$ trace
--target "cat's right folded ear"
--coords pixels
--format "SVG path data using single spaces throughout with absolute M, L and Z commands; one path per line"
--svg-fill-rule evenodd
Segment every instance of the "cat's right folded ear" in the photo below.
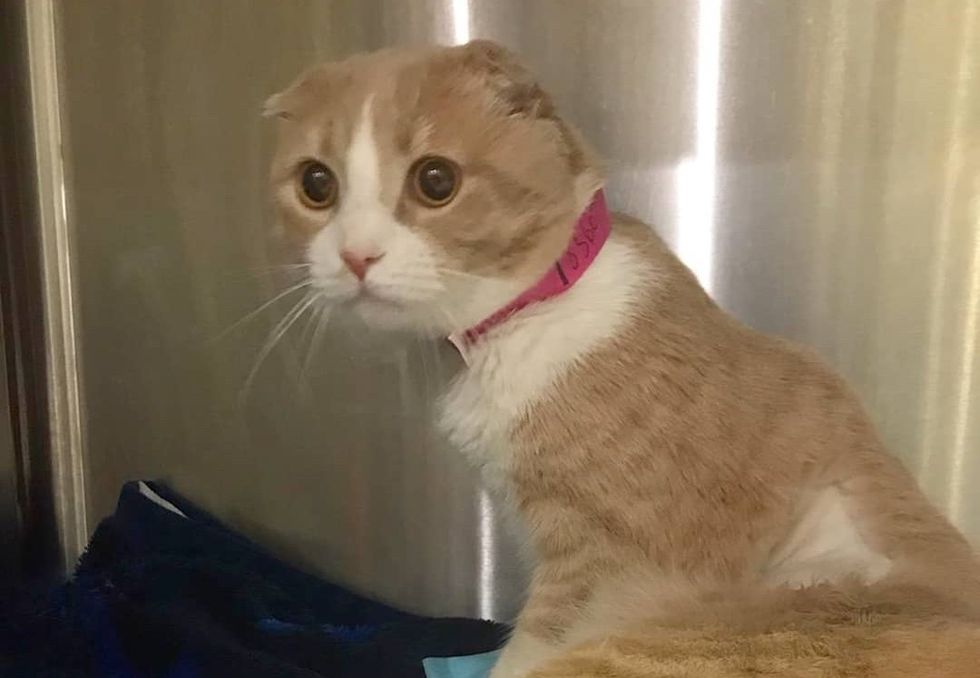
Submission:
M 324 96 L 329 87 L 329 71 L 326 65 L 319 65 L 312 68 L 303 73 L 284 89 L 270 96 L 263 104 L 261 114 L 265 118 L 292 119 L 298 108 L 301 108 L 306 100 Z
M 465 71 L 479 78 L 490 88 L 496 99 L 506 107 L 506 114 L 531 118 L 552 118 L 555 114 L 555 109 L 550 97 L 542 88 L 532 73 L 525 67 L 514 53 L 493 41 L 475 40 L 458 47 L 462 65 Z

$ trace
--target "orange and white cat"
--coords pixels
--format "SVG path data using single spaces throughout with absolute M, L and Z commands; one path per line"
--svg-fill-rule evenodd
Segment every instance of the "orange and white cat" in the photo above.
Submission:
M 492 676 L 523 677 L 575 645 L 621 634 L 659 620 L 694 618 L 713 600 L 760 600 L 780 592 L 840 587 L 925 591 L 950 605 L 974 603 L 978 589 L 975 556 L 962 536 L 927 502 L 908 473 L 885 450 L 861 406 L 846 385 L 807 350 L 748 329 L 721 311 L 649 227 L 617 214 L 606 242 L 577 283 L 504 316 L 463 347 L 466 360 L 442 401 L 439 423 L 456 445 L 484 470 L 487 481 L 512 502 L 530 534 L 534 571 L 526 606 Z M 311 283 L 323 303 L 348 309 L 375 327 L 413 330 L 431 337 L 447 337 L 476 326 L 538 283 L 566 251 L 580 217 L 604 181 L 595 155 L 528 72 L 499 46 L 481 40 L 461 47 L 382 51 L 316 67 L 267 102 L 267 114 L 280 119 L 271 180 L 281 220 L 303 240 Z

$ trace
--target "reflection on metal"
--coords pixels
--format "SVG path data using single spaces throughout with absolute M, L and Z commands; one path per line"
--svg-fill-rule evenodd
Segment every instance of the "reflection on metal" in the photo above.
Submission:
M 0 311 L 0 578 L 5 578 L 9 581 L 12 573 L 16 571 L 20 544 L 20 519 L 17 502 L 17 477 L 15 444 L 12 423 L 12 415 L 8 395 L 9 378 L 6 363 L 4 315 Z
M 977 377 L 977 364 L 980 358 L 977 353 L 977 343 L 980 332 L 978 321 L 980 314 L 980 181 L 975 181 L 975 189 L 978 194 L 974 196 L 971 202 L 972 221 L 974 225 L 974 240 L 969 267 L 970 276 L 965 313 L 962 373 L 957 382 L 955 433 L 953 437 L 949 510 L 952 516 L 964 518 L 964 489 L 972 476 L 965 475 L 968 456 L 974 447 L 970 448 L 971 412 L 974 407 L 974 396 Z
M 949 510 L 954 517 L 963 515 L 964 476 L 970 444 L 970 415 L 973 403 L 977 363 L 980 359 L 977 353 L 977 341 L 980 334 L 978 319 L 980 312 L 980 176 L 973 175 L 973 194 L 967 207 L 967 219 L 974 225 L 972 255 L 968 268 L 970 280 L 966 299 L 962 373 L 957 383 L 955 432 L 953 437 Z M 947 236 L 953 225 L 956 180 L 964 168 L 966 148 L 959 138 L 969 132 L 965 118 L 969 110 L 969 93 L 967 88 L 972 86 L 974 98 L 978 81 L 980 50 L 961 53 L 952 106 L 951 143 L 940 227 Z M 974 2 L 966 10 L 964 35 L 967 45 L 980 44 L 980 3 Z M 980 153 L 980 145 L 975 142 L 972 153 Z
M 953 427 L 947 479 L 949 495 L 947 505 L 950 516 L 964 516 L 963 494 L 967 461 L 972 447 L 976 455 L 976 433 L 970 440 L 975 374 L 978 357 L 976 344 L 980 331 L 978 316 L 980 312 L 980 178 L 978 174 L 976 156 L 980 151 L 975 119 L 977 114 L 978 50 L 980 43 L 980 3 L 968 3 L 962 16 L 963 48 L 959 55 L 955 81 L 948 96 L 951 118 L 946 143 L 948 150 L 943 169 L 943 192 L 936 225 L 937 256 L 932 277 L 926 355 L 925 413 L 920 448 L 922 452 L 918 467 L 920 474 L 927 474 L 945 456 L 940 446 L 950 438 L 942 435 L 940 428 L 944 423 Z M 949 270 L 954 249 L 963 245 L 958 237 L 962 229 L 961 217 L 968 228 L 972 223 L 972 257 L 966 269 L 970 280 L 963 311 L 965 316 L 958 368 L 961 373 L 954 381 L 955 394 L 952 399 L 955 415 L 951 423 L 937 409 L 950 399 L 944 397 L 943 358 L 948 356 L 949 315 L 957 311 L 950 308 L 951 285 L 956 282 Z M 962 200 L 957 199 L 965 179 L 970 196 L 964 219 L 959 212 Z
M 695 274 L 707 292 L 712 292 L 712 267 L 714 254 L 715 205 L 719 92 L 720 49 L 722 14 L 722 0 L 699 0 L 697 27 L 695 128 L 695 142 L 694 157 L 682 160 L 677 171 L 679 214 L 677 252 Z
M 89 532 L 85 486 L 86 478 L 84 458 L 78 365 L 80 357 L 76 331 L 76 303 L 73 286 L 73 253 L 66 209 L 66 193 L 55 24 L 55 5 L 49 0 L 33 0 L 26 4 L 27 29 L 34 135 L 39 222 L 41 231 L 46 337 L 53 492 L 64 568 L 69 572 L 87 543 Z
M 497 585 L 496 579 L 498 575 L 496 563 L 498 544 L 497 546 L 495 513 L 492 501 L 486 489 L 479 489 L 478 501 L 479 529 L 477 539 L 480 551 L 478 593 L 478 613 L 483 618 L 495 618 L 499 616 L 496 607 L 499 603 L 496 593 Z
M 457 44 L 467 43 L 470 39 L 470 13 L 469 0 L 452 0 L 452 5 L 451 12 L 453 28 L 453 42 Z
M 223 330 L 286 286 L 268 271 L 279 261 L 264 190 L 270 138 L 257 113 L 263 100 L 312 62 L 388 45 L 495 38 L 523 54 L 562 107 L 608 160 L 610 202 L 654 224 L 730 312 L 754 326 L 810 344 L 852 380 L 892 449 L 914 469 L 929 495 L 974 539 L 980 539 L 980 494 L 967 492 L 980 476 L 980 317 L 980 32 L 977 0 L 826 2 L 626 0 L 295 0 L 287 2 L 108 0 L 99 3 L 61 2 L 57 46 L 51 40 L 51 3 L 29 0 L 48 298 L 63 532 L 69 548 L 77 548 L 85 531 L 81 497 L 94 519 L 110 511 L 121 481 L 135 477 L 160 477 L 272 548 L 311 569 L 412 609 L 434 613 L 510 615 L 520 600 L 524 572 L 496 508 L 464 461 L 429 429 L 430 402 L 456 365 L 444 348 L 329 329 L 307 370 L 307 337 L 298 323 L 258 371 L 243 405 L 236 398 L 265 338 L 295 299 L 288 295 L 216 341 Z M 62 201 L 57 111 L 60 96 L 69 150 L 68 225 Z M 55 46 L 64 59 L 60 92 L 55 86 Z M 75 359 L 86 368 L 78 382 Z

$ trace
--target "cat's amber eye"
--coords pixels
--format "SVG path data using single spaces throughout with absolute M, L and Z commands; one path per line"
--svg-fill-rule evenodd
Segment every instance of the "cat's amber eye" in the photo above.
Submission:
M 333 172 L 325 165 L 316 161 L 310 161 L 303 164 L 300 168 L 297 190 L 300 199 L 304 205 L 312 209 L 325 209 L 330 207 L 336 202 L 339 190 L 337 179 Z
M 461 181 L 459 169 L 455 163 L 447 159 L 434 156 L 430 156 L 421 159 L 414 164 L 411 172 L 411 176 L 416 196 L 422 204 L 431 207 L 441 207 L 449 203 L 457 194 Z

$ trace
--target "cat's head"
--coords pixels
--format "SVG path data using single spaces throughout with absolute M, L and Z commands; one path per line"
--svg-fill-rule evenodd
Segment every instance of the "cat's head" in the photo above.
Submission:
M 576 219 L 602 181 L 591 150 L 571 127 L 558 117 L 551 99 L 511 54 L 491 42 L 477 41 L 458 47 L 417 50 L 386 50 L 316 67 L 267 102 L 266 113 L 279 119 L 278 142 L 270 177 L 281 222 L 303 245 L 314 289 L 329 304 L 348 307 L 372 325 L 443 335 L 475 324 L 534 283 L 565 250 Z

